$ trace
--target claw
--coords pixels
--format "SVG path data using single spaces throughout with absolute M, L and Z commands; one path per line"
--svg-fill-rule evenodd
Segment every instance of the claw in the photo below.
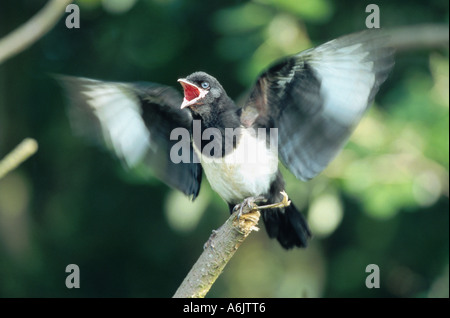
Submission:
M 238 214 L 237 215 L 238 222 L 242 214 L 246 214 L 254 210 L 259 209 L 258 204 L 257 206 L 255 202 L 265 202 L 268 200 L 267 199 L 261 196 L 257 196 L 259 197 L 251 197 L 244 199 L 243 203 L 238 204 L 233 208 L 233 212 L 239 210 Z
M 292 203 L 291 202 L 288 198 L 288 196 L 286 192 L 284 191 L 279 192 L 281 193 L 283 197 L 282 201 L 277 203 L 266 205 L 261 206 L 257 207 L 258 210 L 276 208 L 283 208 L 288 206 Z
M 246 214 L 254 210 L 259 210 L 275 208 L 283 208 L 289 206 L 291 203 L 286 192 L 285 191 L 281 191 L 283 198 L 281 202 L 265 205 L 259 206 L 254 202 L 265 202 L 268 200 L 262 196 L 254 197 L 250 197 L 245 199 L 242 203 L 238 204 L 233 208 L 233 212 L 239 211 L 237 215 L 238 222 L 242 214 Z

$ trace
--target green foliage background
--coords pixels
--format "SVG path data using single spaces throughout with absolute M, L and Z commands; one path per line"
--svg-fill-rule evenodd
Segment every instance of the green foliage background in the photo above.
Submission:
M 147 0 L 80 0 L 81 29 L 66 29 L 63 18 L 54 29 L 31 48 L 0 65 L 0 159 L 26 137 L 36 138 L 40 147 L 38 153 L 0 182 L 0 297 L 171 297 L 199 254 L 212 229 L 218 228 L 228 216 L 227 207 L 204 180 L 198 200 L 193 204 L 152 177 L 146 178 L 135 171 L 125 171 L 113 156 L 73 134 L 65 110 L 65 100 L 61 89 L 48 74 L 58 73 L 119 81 L 151 81 L 177 86 L 176 80 L 200 69 L 217 77 L 230 95 L 238 100 L 260 72 L 275 59 L 297 52 L 344 34 L 364 29 L 368 1 L 294 0 L 217 1 Z M 237 253 L 207 296 L 214 297 L 449 297 L 449 291 L 449 87 L 449 66 L 448 49 L 407 52 L 398 55 L 395 69 L 377 96 L 376 102 L 355 132 L 346 148 L 324 173 L 308 183 L 298 181 L 286 171 L 287 191 L 294 202 L 307 214 L 315 236 L 307 250 L 284 251 L 276 241 L 268 239 L 264 229 L 250 236 Z M 377 1 L 381 11 L 381 25 L 386 28 L 424 23 L 449 23 L 448 0 L 408 1 Z M 13 1 L 0 2 L 0 38 L 19 26 L 41 8 L 46 1 L 27 0 Z M 81 289 L 70 290 L 65 287 L 65 266 L 76 263 L 81 269 Z M 381 289 L 366 289 L 367 264 L 378 264 L 381 272 Z

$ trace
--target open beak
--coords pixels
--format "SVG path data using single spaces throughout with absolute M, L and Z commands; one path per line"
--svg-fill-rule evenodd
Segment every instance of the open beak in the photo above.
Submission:
M 185 79 L 178 79 L 178 81 L 182 85 L 184 92 L 184 98 L 181 107 L 181 109 L 197 104 L 201 104 L 198 102 L 205 97 L 209 91 L 198 86 L 192 83 Z

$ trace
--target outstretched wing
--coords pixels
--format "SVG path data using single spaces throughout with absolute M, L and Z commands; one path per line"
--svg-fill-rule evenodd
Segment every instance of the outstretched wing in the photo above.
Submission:
M 279 154 L 284 165 L 298 178 L 302 180 L 311 179 L 323 170 L 342 148 L 356 125 L 372 101 L 380 86 L 386 79 L 394 64 L 393 49 L 387 47 L 388 39 L 380 30 L 368 30 L 335 39 L 317 47 L 286 58 L 272 66 L 259 77 L 241 114 L 241 123 L 247 127 L 278 127 Z
M 176 128 L 184 128 L 190 131 L 192 124 L 192 118 L 188 110 L 181 110 L 182 97 L 177 91 L 170 87 L 152 83 L 129 83 L 107 82 L 85 78 L 58 76 L 58 80 L 63 84 L 69 96 L 71 105 L 69 114 L 74 130 L 81 134 L 98 141 L 116 154 L 127 167 L 133 167 L 143 163 L 150 168 L 155 175 L 170 186 L 179 190 L 195 199 L 199 192 L 202 175 L 201 165 L 191 157 L 190 163 L 173 163 L 170 157 L 170 149 L 177 141 L 170 140 L 170 132 Z M 195 156 L 191 147 L 190 153 Z

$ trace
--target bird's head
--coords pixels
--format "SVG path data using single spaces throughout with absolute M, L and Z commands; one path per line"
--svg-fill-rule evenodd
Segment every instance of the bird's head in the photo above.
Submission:
M 181 107 L 181 109 L 188 107 L 193 111 L 196 111 L 204 105 L 212 105 L 216 103 L 222 96 L 227 96 L 223 88 L 217 80 L 212 76 L 206 73 L 202 72 L 195 72 L 187 77 L 178 80 L 182 86 L 184 91 L 184 98 Z

